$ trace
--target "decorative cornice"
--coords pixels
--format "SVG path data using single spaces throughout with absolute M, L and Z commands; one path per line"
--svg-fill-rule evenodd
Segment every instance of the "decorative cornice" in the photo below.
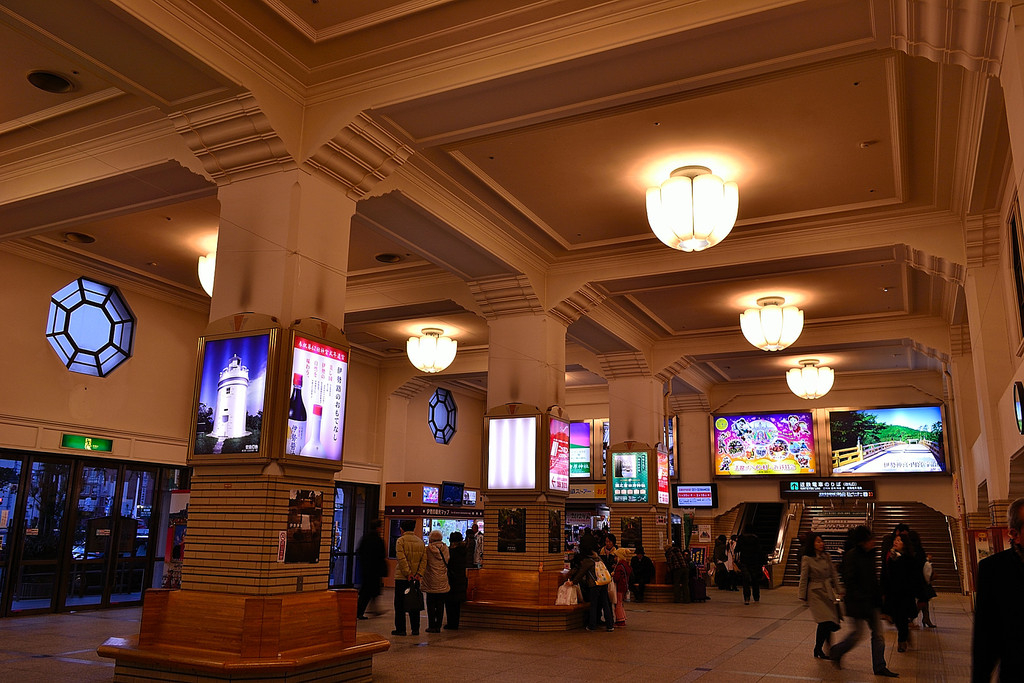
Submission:
M 503 275 L 467 282 L 471 292 L 485 319 L 494 319 L 502 316 L 541 313 L 544 309 L 526 275 Z
M 710 412 L 710 404 L 707 396 L 703 393 L 693 394 L 668 395 L 668 406 L 669 410 L 672 414 L 676 414 L 684 412 Z
M 598 356 L 603 376 L 608 380 L 634 377 L 651 378 L 652 374 L 646 359 L 640 351 L 627 351 L 602 354 Z
M 980 2 L 950 2 L 946 0 L 895 0 L 892 4 L 892 27 L 891 46 L 914 56 L 921 56 L 941 64 L 953 64 L 992 76 L 999 76 L 1003 50 L 1010 22 L 1010 3 L 986 1 Z
M 217 103 L 174 113 L 170 117 L 176 129 L 216 183 L 222 184 L 279 171 L 296 169 L 296 164 L 252 95 L 247 93 Z
M 432 385 L 427 381 L 419 377 L 412 377 L 394 391 L 392 392 L 392 396 L 406 399 L 410 399 L 422 391 L 429 388 Z
M 950 355 L 953 357 L 969 355 L 972 351 L 970 335 L 969 325 L 965 324 L 955 325 L 950 326 Z
M 414 153 L 411 148 L 375 122 L 362 112 L 336 136 L 325 144 L 304 163 L 315 172 L 342 185 L 350 198 L 357 200 L 366 196 L 373 187 L 406 161 Z
M 968 217 L 965 222 L 965 243 L 968 268 L 975 268 L 997 264 L 999 260 L 1001 245 L 1001 227 L 1002 223 L 998 213 L 989 213 L 976 216 Z
M 552 315 L 560 320 L 567 326 L 574 323 L 604 301 L 608 295 L 606 291 L 591 284 L 587 283 L 564 300 L 555 305 L 550 311 Z
M 664 383 L 670 381 L 670 380 L 686 370 L 693 364 L 689 359 L 681 358 L 654 375 L 656 379 Z

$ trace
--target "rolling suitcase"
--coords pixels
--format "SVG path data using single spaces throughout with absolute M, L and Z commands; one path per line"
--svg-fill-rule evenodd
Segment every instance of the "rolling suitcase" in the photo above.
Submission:
M 698 572 L 694 579 L 691 582 L 691 602 L 704 602 L 709 599 L 707 591 L 706 580 L 705 576 L 703 572 Z

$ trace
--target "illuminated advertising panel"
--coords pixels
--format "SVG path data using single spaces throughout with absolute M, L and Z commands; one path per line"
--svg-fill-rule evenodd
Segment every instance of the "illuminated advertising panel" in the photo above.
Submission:
M 551 490 L 568 492 L 569 488 L 570 456 L 570 423 L 552 418 L 549 421 L 549 486 Z
M 675 486 L 675 506 L 681 508 L 718 508 L 717 484 L 712 483 L 710 484 L 679 484 Z
M 536 476 L 537 416 L 493 418 L 488 420 L 488 488 L 493 489 L 532 489 L 536 487 Z
M 221 453 L 254 454 L 259 452 L 261 436 L 270 341 L 269 333 L 221 339 L 209 339 L 204 342 L 200 375 L 194 455 Z
M 613 472 L 612 477 L 612 502 L 624 503 L 629 502 L 648 503 L 648 465 L 646 452 L 612 452 L 612 459 Z
M 667 451 L 660 447 L 657 451 L 657 503 L 667 505 L 670 503 L 669 485 L 669 469 L 668 464 L 669 460 Z
M 293 342 L 290 393 L 285 454 L 340 461 L 342 456 L 348 362 L 348 351 L 296 335 Z
M 591 449 L 592 427 L 590 422 L 572 422 L 570 425 L 569 446 L 570 470 L 569 476 L 573 478 L 586 478 L 591 476 Z
M 830 441 L 832 454 L 833 474 L 842 475 L 930 473 L 942 473 L 948 471 L 944 455 L 943 424 L 940 406 L 934 405 L 829 412 Z
M 714 472 L 716 476 L 781 475 L 815 474 L 817 470 L 812 414 L 808 412 L 788 412 L 767 414 L 715 416 L 714 421 L 715 453 L 714 458 Z
M 433 504 L 435 505 L 439 503 L 439 487 L 435 486 L 423 486 L 422 500 L 424 504 Z

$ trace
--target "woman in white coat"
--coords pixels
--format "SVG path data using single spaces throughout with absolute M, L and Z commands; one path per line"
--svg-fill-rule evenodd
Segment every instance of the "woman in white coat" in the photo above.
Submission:
M 801 570 L 798 597 L 807 603 L 817 624 L 815 644 L 813 654 L 815 658 L 828 659 L 822 648 L 827 643 L 831 649 L 830 634 L 840 628 L 839 622 L 841 618 L 837 612 L 838 584 L 838 573 L 825 547 L 824 541 L 820 533 L 810 532 L 806 538 L 801 550 Z

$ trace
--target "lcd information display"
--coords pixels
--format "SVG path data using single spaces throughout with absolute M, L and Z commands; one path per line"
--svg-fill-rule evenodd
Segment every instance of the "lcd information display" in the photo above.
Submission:
M 698 484 L 692 485 L 680 484 L 675 486 L 675 506 L 681 508 L 718 508 L 718 503 L 717 484 L 712 483 L 708 484 Z
M 193 454 L 236 453 L 251 454 L 259 452 L 260 445 L 270 339 L 269 333 L 256 335 L 204 341 L 199 386 L 196 436 Z
M 771 475 L 789 475 L 812 474 L 818 472 L 814 444 L 812 415 L 808 412 L 744 415 L 724 415 L 714 417 L 715 444 L 714 469 L 716 476 Z
M 669 460 L 667 451 L 660 449 L 657 452 L 657 503 L 668 505 L 670 501 L 669 490 Z
M 435 505 L 439 503 L 439 487 L 435 486 L 424 486 L 422 498 L 424 504 L 433 504 Z
M 568 422 L 551 418 L 549 422 L 549 486 L 551 490 L 568 492 L 569 488 L 570 456 L 570 426 Z
M 348 361 L 347 351 L 296 335 L 293 343 L 287 438 L 285 450 L 286 454 L 340 461 L 342 457 Z
M 569 477 L 574 478 L 586 478 L 591 476 L 591 454 L 592 428 L 590 422 L 571 422 L 570 427 L 569 445 L 570 471 Z
M 829 412 L 829 424 L 833 474 L 898 474 L 948 471 L 944 454 L 943 425 L 940 405 L 903 407 Z
M 646 452 L 613 452 L 612 457 L 613 463 L 612 490 L 612 501 L 620 503 L 633 502 L 644 503 L 648 502 L 648 456 Z

